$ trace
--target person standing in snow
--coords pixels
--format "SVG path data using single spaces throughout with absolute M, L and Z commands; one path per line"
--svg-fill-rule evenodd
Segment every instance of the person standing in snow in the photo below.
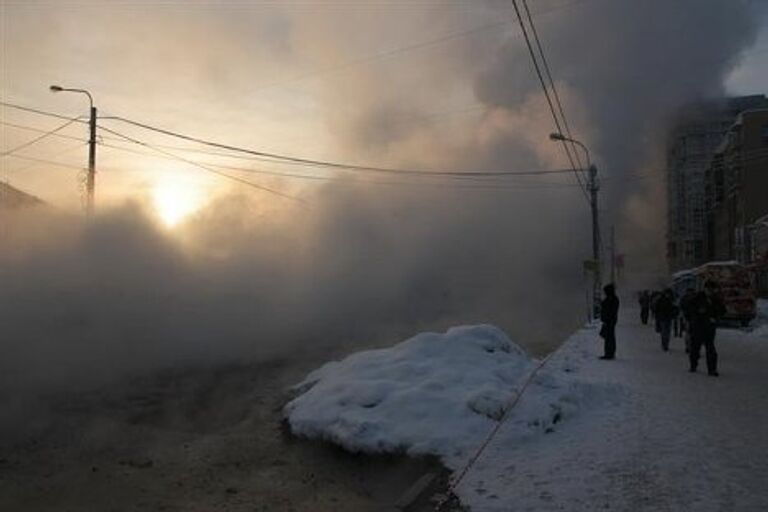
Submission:
M 650 296 L 648 290 L 644 290 L 640 292 L 638 301 L 641 309 L 641 321 L 643 325 L 647 325 L 649 316 L 650 304 Z
M 690 365 L 689 372 L 696 372 L 702 344 L 705 348 L 707 368 L 709 376 L 720 376 L 717 370 L 718 356 L 714 344 L 717 322 L 725 313 L 725 308 L 717 292 L 717 285 L 709 280 L 705 285 L 705 290 L 696 294 L 690 302 L 690 318 L 691 344 L 689 355 Z
M 619 300 L 616 294 L 614 284 L 608 284 L 603 288 L 605 296 L 601 304 L 601 316 L 602 326 L 600 334 L 604 339 L 604 355 L 599 359 L 611 360 L 615 358 L 616 346 L 615 330 L 618 318 Z
M 667 351 L 669 350 L 670 333 L 673 321 L 677 315 L 677 308 L 674 302 L 674 298 L 672 290 L 666 289 L 656 301 L 656 318 L 658 323 L 661 340 L 662 350 Z

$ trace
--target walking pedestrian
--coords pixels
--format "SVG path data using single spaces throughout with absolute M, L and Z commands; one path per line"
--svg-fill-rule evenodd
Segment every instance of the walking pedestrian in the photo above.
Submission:
M 661 292 L 657 291 L 653 291 L 650 296 L 650 310 L 652 318 L 654 322 L 655 332 L 659 333 L 660 331 L 659 319 L 658 319 L 656 307 L 658 301 L 661 296 Z
M 601 316 L 602 326 L 600 334 L 604 339 L 604 355 L 599 359 L 611 360 L 615 358 L 616 346 L 615 330 L 618 318 L 619 300 L 616 294 L 614 284 L 608 284 L 603 289 L 605 297 L 601 303 Z
M 650 302 L 650 295 L 648 290 L 644 290 L 640 292 L 638 300 L 641 309 L 640 313 L 641 317 L 641 321 L 643 325 L 647 325 L 649 316 Z
M 704 291 L 696 294 L 690 304 L 691 324 L 691 344 L 689 356 L 690 364 L 689 372 L 696 372 L 702 344 L 705 348 L 707 368 L 709 376 L 720 376 L 717 369 L 718 355 L 714 343 L 715 339 L 717 322 L 725 313 L 725 308 L 719 296 L 717 285 L 709 280 L 705 285 Z
M 674 307 L 674 313 L 672 321 L 673 333 L 674 337 L 678 338 L 682 337 L 683 327 L 683 321 L 681 316 L 680 305 L 679 306 L 680 299 L 677 294 L 674 290 L 670 290 Z
M 669 351 L 670 334 L 673 320 L 677 313 L 673 293 L 671 289 L 666 289 L 656 301 L 656 317 L 660 332 L 662 350 Z
M 682 329 L 684 333 L 685 351 L 686 353 L 690 353 L 691 339 L 691 321 L 693 300 L 696 295 L 695 289 L 688 287 L 680 300 L 680 308 Z

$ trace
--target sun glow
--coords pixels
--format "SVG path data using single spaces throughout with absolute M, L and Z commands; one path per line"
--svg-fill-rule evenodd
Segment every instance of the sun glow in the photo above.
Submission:
M 206 196 L 201 188 L 195 184 L 180 179 L 178 180 L 169 178 L 156 183 L 152 189 L 152 199 L 154 208 L 161 221 L 168 227 L 174 227 L 190 215 L 202 207 Z

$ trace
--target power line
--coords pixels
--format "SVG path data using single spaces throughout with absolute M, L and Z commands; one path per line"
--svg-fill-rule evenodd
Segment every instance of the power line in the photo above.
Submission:
M 420 187 L 441 187 L 461 189 L 500 190 L 539 189 L 574 188 L 576 184 L 558 183 L 532 183 L 511 185 L 508 181 L 500 181 L 483 179 L 471 180 L 461 180 L 452 182 L 402 182 L 362 180 L 356 178 L 351 180 L 346 177 L 310 175 L 280 172 L 261 169 L 238 167 L 215 164 L 204 164 L 211 167 L 239 172 L 255 173 L 279 177 L 328 182 L 354 184 L 361 183 L 365 184 Z M 165 156 L 109 144 L 101 143 L 100 146 L 155 158 L 160 158 L 177 161 L 176 157 Z M 465 181 L 473 181 L 473 184 L 465 185 Z M 188 159 L 186 163 L 192 163 Z
M 115 141 L 126 141 L 148 147 L 156 153 L 160 147 L 181 151 L 196 152 L 229 158 L 251 160 L 283 165 L 295 165 L 315 167 L 325 167 L 356 171 L 361 170 L 379 172 L 392 172 L 417 177 L 435 178 L 448 177 L 480 180 L 488 177 L 538 176 L 564 174 L 572 171 L 568 169 L 483 172 L 457 171 L 428 171 L 375 167 L 307 159 L 272 153 L 256 151 L 213 142 L 189 136 L 120 117 L 110 117 L 139 127 L 199 144 L 216 147 L 229 151 L 229 153 L 208 151 L 197 148 L 188 148 L 158 144 L 152 144 L 132 139 L 122 134 L 118 137 L 100 136 L 99 139 Z M 45 115 L 64 118 L 72 122 L 84 122 L 77 118 L 67 118 L 58 114 L 15 104 L 2 103 L 6 106 Z M 37 128 L 2 121 L 2 124 L 65 138 L 85 141 L 85 139 L 56 133 L 46 132 Z M 100 142 L 102 146 L 126 150 L 120 147 Z M 166 153 L 176 160 L 183 158 L 178 155 Z M 112 133 L 116 132 L 100 125 L 102 130 Z M 212 165 L 211 166 L 235 169 L 231 166 Z M 272 174 L 280 174 L 267 171 L 252 170 Z M 247 154 L 234 154 L 233 151 Z M 562 184 L 551 184 L 557 186 Z
M 416 175 L 408 178 L 423 179 L 451 180 L 453 182 L 467 182 L 480 183 L 485 186 L 500 184 L 505 186 L 500 188 L 552 188 L 576 186 L 569 184 L 549 182 L 536 182 L 532 183 L 510 182 L 508 178 L 480 177 Z M 205 162 L 205 164 L 215 168 L 281 177 L 321 181 L 350 181 L 344 177 L 319 175 L 296 174 L 283 171 L 274 171 L 261 168 L 241 167 L 216 163 Z M 178 160 L 174 157 L 169 157 L 103 142 L 98 145 L 106 148 L 118 150 L 155 158 L 163 158 L 171 160 Z M 391 182 L 369 181 L 360 180 L 356 178 L 355 181 L 361 183 L 388 183 L 424 185 L 428 186 L 432 183 L 406 182 Z M 512 187 L 506 185 L 517 185 Z M 564 170 L 565 173 L 571 170 Z M 164 147 L 156 145 L 154 147 Z
M 307 203 L 303 199 L 287 194 L 281 192 L 225 173 L 211 167 L 179 156 L 162 149 L 157 148 L 150 144 L 133 138 L 105 127 L 99 126 L 100 129 L 107 132 L 122 138 L 133 143 L 146 147 L 154 151 L 168 156 L 174 159 L 199 168 L 208 172 L 257 189 L 263 191 L 288 199 L 302 203 Z
M 11 128 L 39 133 L 49 133 L 46 130 L 25 125 L 18 124 L 5 121 L 0 121 L 0 125 L 7 126 Z M 88 139 L 80 137 L 58 133 L 52 133 L 51 135 L 58 138 L 88 142 Z
M 46 159 L 38 158 L 13 154 L 11 155 L 7 155 L 11 158 L 34 162 L 45 164 L 82 171 L 84 168 L 80 166 L 73 165 Z
M 268 170 L 209 163 L 204 163 L 209 167 L 253 174 L 261 174 L 284 178 L 291 178 L 340 183 L 362 183 L 378 185 L 400 185 L 420 187 L 445 186 L 456 188 L 463 188 L 466 182 L 470 182 L 476 186 L 467 186 L 467 188 L 506 190 L 555 188 L 569 188 L 578 186 L 573 184 L 548 182 L 542 183 L 522 183 L 479 178 L 475 179 L 467 178 L 458 179 L 452 176 L 438 178 L 443 179 L 450 178 L 453 183 L 439 182 L 401 182 L 361 180 L 357 178 L 351 180 L 346 177 L 332 176 L 324 176 L 288 173 Z M 178 157 L 159 154 L 103 143 L 99 143 L 100 146 L 139 155 L 170 160 L 178 161 Z M 192 160 L 184 160 L 188 163 L 192 163 Z M 425 176 L 415 176 L 420 179 Z M 202 162 L 193 162 L 200 165 Z
M 48 137 L 53 135 L 57 132 L 65 128 L 78 120 L 77 118 L 72 118 L 65 123 L 49 131 L 45 132 L 41 135 L 29 141 L 4 152 L 0 153 L 0 157 L 5 157 L 13 154 L 38 142 Z
M 228 166 L 217 164 L 195 162 L 195 164 L 202 164 L 212 167 L 237 171 L 283 177 L 313 180 L 320 180 L 325 181 L 333 179 L 332 177 L 313 175 L 303 175 L 258 169 Z M 169 160 L 178 161 L 182 157 L 172 156 L 165 156 L 160 154 L 152 153 L 106 143 L 98 144 L 103 147 L 145 156 Z M 164 146 L 152 145 L 156 148 L 161 148 Z M 184 160 L 188 163 L 193 161 Z
M 555 82 L 554 82 L 550 67 L 536 28 L 534 21 L 529 8 L 527 0 L 522 0 L 532 31 L 549 83 L 551 89 L 568 137 L 569 139 L 573 139 L 569 123 L 565 114 Z M 580 168 L 584 169 L 575 142 L 569 140 L 573 154 Z M 576 177 L 580 184 L 584 189 L 584 186 L 578 173 L 577 172 Z
M 556 127 L 559 133 L 563 132 L 562 128 L 546 83 L 543 76 L 535 53 L 532 46 L 523 18 L 516 0 L 512 0 L 513 6 L 533 65 L 543 91 Z M 576 176 L 585 198 L 589 201 L 589 196 L 578 175 L 578 171 L 572 157 L 567 143 L 562 141 L 567 156 L 572 168 L 573 172 Z
M 88 122 L 83 120 L 80 118 L 72 118 L 64 115 L 42 110 L 23 106 L 11 103 L 0 101 L 0 106 L 13 109 L 37 114 L 60 119 L 66 120 L 70 120 L 74 119 L 76 123 L 77 122 L 84 124 L 88 124 Z
M 43 163 L 50 163 L 54 165 L 50 159 L 50 158 L 54 158 L 62 155 L 76 150 L 88 145 L 88 141 L 85 142 L 72 147 L 66 148 L 51 155 L 50 154 L 49 160 Z M 30 163 L 32 164 L 11 170 L 16 173 L 25 171 L 38 166 L 38 163 Z M 11 155 L 11 158 L 20 158 L 15 155 Z M 55 165 L 62 165 L 59 163 L 55 163 Z M 78 170 L 82 170 L 82 168 L 78 168 Z M 26 160 L 26 157 L 22 158 Z
M 334 168 L 346 170 L 394 173 L 416 177 L 423 177 L 436 178 L 443 177 L 471 179 L 479 179 L 485 177 L 531 176 L 568 173 L 570 170 L 545 170 L 523 171 L 487 172 L 446 171 L 423 171 L 366 166 L 362 166 L 294 157 L 286 155 L 256 151 L 217 143 L 181 134 L 123 118 L 117 119 L 140 127 L 200 144 L 217 147 L 230 151 L 243 152 L 250 155 L 251 159 L 260 160 L 272 163 Z M 105 131 L 119 135 L 120 138 L 107 138 L 111 140 L 124 140 L 147 147 L 155 152 L 159 152 L 176 160 L 200 167 L 225 177 L 237 179 L 202 164 L 159 149 L 159 146 L 151 145 L 145 142 L 136 140 L 104 127 L 100 127 Z M 13 104 L 2 103 L 8 107 L 55 117 L 64 117 L 54 113 Z M 295 177 L 305 179 L 316 179 L 305 175 L 299 175 L 287 176 L 288 173 L 277 173 L 266 171 L 260 171 L 265 174 L 282 175 L 286 177 Z M 240 155 L 217 153 L 217 156 L 223 156 L 235 158 L 247 158 Z M 76 118 L 66 118 L 69 124 L 76 122 L 83 122 Z M 43 133 L 47 136 L 55 134 L 56 130 Z M 200 151 L 195 149 L 178 148 L 181 150 Z M 226 166 L 212 165 L 212 167 L 228 168 Z M 261 187 L 251 182 L 246 182 L 252 186 Z M 552 187 L 558 187 L 563 184 L 551 184 Z M 229 167 L 230 169 L 245 171 L 246 169 L 236 169 Z M 260 172 L 251 168 L 250 172 Z M 24 127 L 37 131 L 39 129 Z
M 283 162 L 290 162 L 307 165 L 314 167 L 323 167 L 341 169 L 351 171 L 375 172 L 379 173 L 442 176 L 524 176 L 567 173 L 571 170 L 504 171 L 432 171 L 398 168 L 391 168 L 352 164 L 331 161 L 319 160 L 243 148 L 206 140 L 157 127 L 118 116 L 112 116 L 102 119 L 109 119 L 123 122 L 147 130 L 199 144 L 262 157 Z

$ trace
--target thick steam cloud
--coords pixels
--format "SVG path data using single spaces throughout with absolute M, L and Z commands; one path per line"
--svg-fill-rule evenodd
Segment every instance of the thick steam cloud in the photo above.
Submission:
M 304 192 L 308 207 L 290 206 L 267 213 L 260 204 L 264 196 L 226 196 L 207 207 L 178 232 L 169 234 L 139 205 L 103 211 L 92 225 L 51 212 L 6 219 L 6 238 L 0 246 L 0 324 L 3 330 L 0 386 L 5 396 L 19 389 L 42 389 L 160 367 L 281 356 L 300 350 L 395 342 L 419 329 L 478 322 L 496 323 L 522 344 L 552 347 L 584 316 L 581 262 L 589 253 L 588 210 L 577 188 L 501 188 L 495 191 L 444 188 L 376 186 L 351 180 Z M 531 2 L 543 40 L 574 130 L 591 146 L 604 178 L 604 223 L 616 222 L 625 250 L 644 247 L 653 257 L 637 252 L 638 267 L 657 267 L 662 255 L 661 182 L 624 180 L 635 173 L 658 173 L 664 133 L 676 108 L 689 100 L 721 94 L 724 76 L 753 41 L 759 20 L 754 4 L 739 1 L 693 0 L 639 2 L 635 0 L 587 0 L 580 2 Z M 315 87 L 336 157 L 384 165 L 467 170 L 551 168 L 566 166 L 557 146 L 546 140 L 553 128 L 520 34 L 512 22 L 505 28 L 452 39 L 445 52 L 436 47 L 410 57 L 357 66 L 327 76 Z M 330 63 L 357 58 L 349 52 L 374 35 L 398 34 L 427 19 L 437 28 L 484 24 L 514 14 L 508 3 L 489 2 L 464 6 L 409 5 L 407 25 L 401 22 L 404 11 L 345 6 L 344 22 L 337 11 L 274 7 L 281 60 L 298 65 L 317 59 Z M 228 10 L 212 15 L 223 28 L 237 16 L 239 31 L 221 31 L 221 48 L 237 48 L 248 17 Z M 223 74 L 207 65 L 194 67 L 196 88 L 215 88 Z M 248 89 L 255 66 L 226 70 L 226 85 Z M 140 49 L 125 45 L 135 77 L 142 74 Z M 173 30 L 173 17 L 160 15 L 156 24 L 183 41 L 185 30 Z M 446 116 L 436 123 L 435 100 L 441 100 Z M 218 60 L 216 45 L 205 50 L 206 62 Z M 474 115 L 463 115 L 468 100 L 481 107 Z

